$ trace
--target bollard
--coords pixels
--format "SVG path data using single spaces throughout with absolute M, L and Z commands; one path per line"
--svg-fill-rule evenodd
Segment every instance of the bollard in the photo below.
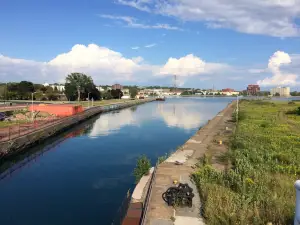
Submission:
M 294 225 L 300 225 L 300 180 L 298 180 L 295 182 L 295 186 L 294 184 L 296 191 L 296 203 L 295 212 Z

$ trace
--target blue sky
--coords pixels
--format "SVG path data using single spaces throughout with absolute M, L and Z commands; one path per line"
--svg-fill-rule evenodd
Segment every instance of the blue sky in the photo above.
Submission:
M 0 81 L 18 81 L 26 79 L 41 83 L 46 82 L 62 81 L 68 73 L 76 71 L 91 74 L 96 84 L 108 84 L 119 82 L 124 84 L 159 85 L 172 85 L 172 75 L 177 74 L 179 86 L 207 88 L 214 84 L 217 88 L 233 87 L 240 90 L 250 83 L 258 83 L 267 89 L 272 86 L 288 85 L 297 90 L 300 62 L 300 33 L 299 29 L 300 7 L 300 0 L 288 0 L 283 2 L 272 0 L 268 1 L 258 0 L 249 1 L 241 0 L 212 0 L 207 2 L 195 0 L 186 1 L 182 0 L 91 0 L 87 1 L 71 0 L 60 1 L 56 0 L 2 0 L 0 4 Z

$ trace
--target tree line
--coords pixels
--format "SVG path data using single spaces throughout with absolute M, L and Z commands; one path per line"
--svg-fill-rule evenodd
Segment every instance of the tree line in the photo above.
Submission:
M 96 100 L 107 99 L 115 99 L 122 98 L 123 94 L 122 90 L 118 89 L 114 90 L 107 90 L 100 92 L 96 87 L 91 76 L 81 73 L 72 73 L 66 76 L 64 90 L 65 91 L 61 92 L 55 87 L 47 86 L 40 84 L 35 84 L 29 81 L 14 82 L 4 83 L 0 83 L 0 98 L 3 100 L 31 100 L 32 96 L 34 100 L 44 101 L 47 100 L 53 101 L 58 100 L 80 101 L 90 99 Z M 133 98 L 137 95 L 138 91 L 137 86 L 128 87 L 131 97 Z
M 60 98 L 60 94 L 62 94 L 55 88 L 54 90 L 52 87 L 39 84 L 33 84 L 32 82 L 28 81 L 22 81 L 18 83 L 17 82 L 1 83 L 0 84 L 0 98 L 4 100 L 28 100 L 32 99 L 32 93 L 34 93 L 33 97 L 35 101 L 36 100 L 57 100 Z

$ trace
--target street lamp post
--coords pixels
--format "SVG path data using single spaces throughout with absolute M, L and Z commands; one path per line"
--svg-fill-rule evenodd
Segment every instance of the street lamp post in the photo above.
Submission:
M 89 98 L 90 92 L 88 92 L 88 108 L 90 108 L 90 104 L 89 101 L 90 99 Z
M 34 93 L 32 91 L 32 123 L 34 120 L 34 115 L 33 112 L 34 114 L 33 103 L 33 97 Z
M 4 100 L 6 106 L 7 102 L 6 100 L 8 96 L 8 83 L 6 81 L 6 85 L 5 96 L 5 102 Z

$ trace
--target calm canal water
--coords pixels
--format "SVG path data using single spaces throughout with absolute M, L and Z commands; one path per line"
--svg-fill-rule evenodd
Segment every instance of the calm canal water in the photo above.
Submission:
M 151 158 L 153 165 L 158 157 L 174 150 L 192 136 L 197 130 L 226 106 L 233 98 L 193 98 L 178 98 L 168 99 L 164 102 L 154 102 L 118 111 L 100 115 L 59 136 L 48 140 L 45 144 L 33 148 L 26 156 L 22 156 L 24 165 L 9 175 L 0 180 L 0 225 L 6 225 L 110 225 L 128 189 L 134 187 L 134 178 L 132 174 L 138 156 L 144 154 Z M 4 165 L 8 167 L 8 162 Z

